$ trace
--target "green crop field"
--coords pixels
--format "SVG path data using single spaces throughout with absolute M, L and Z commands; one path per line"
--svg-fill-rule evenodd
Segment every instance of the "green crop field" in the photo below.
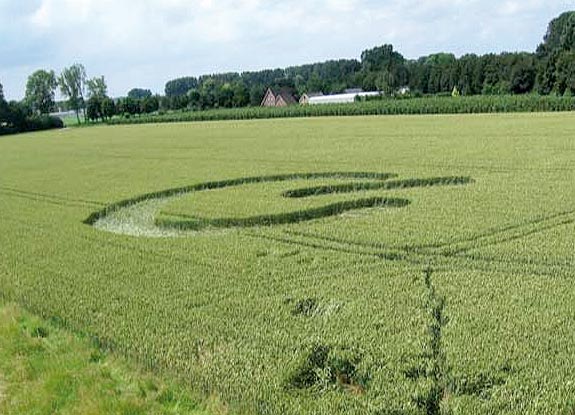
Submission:
M 178 382 L 195 394 L 221 403 L 222 412 L 237 414 L 575 414 L 575 113 L 539 114 L 523 114 L 314 118 L 92 127 L 0 138 L 0 300 L 14 302 L 43 317 L 96 340 L 98 344 Z

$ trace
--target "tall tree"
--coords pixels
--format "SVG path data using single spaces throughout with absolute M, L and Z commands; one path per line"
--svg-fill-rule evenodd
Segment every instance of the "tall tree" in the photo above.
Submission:
M 159 108 L 159 101 L 157 96 L 149 96 L 140 100 L 140 111 L 145 114 L 148 114 L 157 111 Z
M 102 114 L 105 118 L 109 119 L 113 117 L 116 113 L 116 106 L 114 101 L 110 98 L 109 97 L 105 97 L 102 101 L 101 106 Z
M 165 94 L 169 97 L 186 95 L 190 90 L 198 88 L 198 80 L 194 77 L 184 77 L 168 81 L 165 86 Z
M 84 96 L 86 80 L 86 71 L 83 65 L 79 64 L 75 64 L 70 67 L 63 70 L 61 75 L 59 78 L 59 83 L 62 95 L 68 98 L 69 106 L 76 112 L 78 123 L 80 123 L 79 111 L 84 107 Z
M 361 55 L 362 70 L 370 81 L 364 81 L 364 85 L 370 89 L 374 86 L 386 92 L 393 92 L 400 87 L 408 84 L 408 73 L 405 60 L 401 54 L 394 50 L 392 45 L 385 45 L 363 51 Z M 375 72 L 375 75 L 368 75 Z
M 128 92 L 127 96 L 135 100 L 138 100 L 151 97 L 152 96 L 152 92 L 148 89 L 137 88 L 133 88 Z
M 515 94 L 522 94 L 529 93 L 533 89 L 535 82 L 536 76 L 536 72 L 535 67 L 530 60 L 519 60 L 513 67 L 511 71 L 510 90 Z
M 543 43 L 540 47 L 541 47 L 550 51 L 575 51 L 575 12 L 565 12 L 558 17 L 552 20 L 549 24 Z
M 243 107 L 248 105 L 250 100 L 249 93 L 248 89 L 243 81 L 238 81 L 233 84 L 233 107 Z
M 442 93 L 451 93 L 456 83 L 457 60 L 453 54 L 447 53 L 438 53 L 429 56 L 424 63 L 430 67 L 428 86 L 428 92 L 433 94 Z
M 3 90 L 3 86 L 0 82 L 0 133 L 1 135 L 4 129 L 3 125 L 8 123 L 8 105 L 4 98 Z
M 103 108 L 103 103 L 107 96 L 107 87 L 104 76 L 89 78 L 86 82 L 88 93 L 88 99 L 86 107 L 86 114 L 88 119 L 94 121 L 100 118 L 104 120 L 105 116 Z
M 101 110 L 102 103 L 102 99 L 96 95 L 92 95 L 87 101 L 86 106 L 86 115 L 87 119 L 91 121 L 95 121 L 99 118 L 103 119 L 102 108 Z
M 565 71 L 569 69 L 563 65 L 570 60 L 569 55 L 564 55 L 564 53 L 575 52 L 575 12 L 565 12 L 550 22 L 543 42 L 537 49 L 538 68 L 537 75 L 537 85 L 540 93 L 547 94 L 553 91 L 561 92 L 565 84 Z M 562 68 L 558 68 L 558 64 L 562 64 Z
M 42 114 L 46 114 L 52 111 L 55 107 L 55 91 L 58 85 L 54 71 L 38 70 L 29 76 L 26 86 L 25 101 L 34 111 Z
M 575 52 L 565 51 L 558 56 L 556 67 L 556 82 L 555 89 L 558 94 L 567 94 L 571 95 L 575 94 Z
M 101 99 L 107 97 L 107 85 L 103 76 L 100 77 L 96 77 L 86 80 L 86 84 L 88 91 L 88 97 L 97 97 Z

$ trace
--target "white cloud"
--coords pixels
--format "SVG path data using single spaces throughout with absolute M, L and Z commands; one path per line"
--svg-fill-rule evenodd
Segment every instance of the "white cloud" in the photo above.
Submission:
M 0 79 L 8 96 L 18 98 L 22 96 L 26 75 L 41 66 L 58 70 L 74 62 L 83 62 L 91 75 L 105 74 L 112 93 L 119 95 L 136 86 L 146 87 L 161 92 L 166 81 L 175 77 L 232 70 L 242 71 L 266 67 L 277 67 L 342 57 L 358 57 L 365 48 L 392 42 L 401 53 L 410 58 L 438 51 L 485 53 L 489 51 L 514 50 L 534 50 L 544 33 L 549 20 L 571 5 L 571 1 L 556 0 L 282 0 L 275 2 L 259 0 L 108 0 L 0 0 Z

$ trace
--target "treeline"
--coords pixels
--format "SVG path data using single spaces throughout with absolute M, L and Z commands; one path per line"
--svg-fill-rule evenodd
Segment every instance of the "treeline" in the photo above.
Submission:
M 100 120 L 105 121 L 110 119 L 121 111 L 125 111 L 137 113 L 141 112 L 142 91 L 147 96 L 144 90 L 138 89 L 133 89 L 130 96 L 122 100 L 115 100 L 108 96 L 108 88 L 104 76 L 88 78 L 84 66 L 80 64 L 75 64 L 68 68 L 65 68 L 58 79 L 58 84 L 62 95 L 67 98 L 66 109 L 74 111 L 76 115 L 78 124 L 81 123 L 80 113 L 83 116 L 84 122 Z
M 433 114 L 468 114 L 491 113 L 575 111 L 575 97 L 551 95 L 543 96 L 532 94 L 525 95 L 506 95 L 502 96 L 492 95 L 462 96 L 457 98 L 437 96 L 403 99 L 362 100 L 352 104 L 336 104 L 277 107 L 268 107 L 224 108 L 201 111 L 191 111 L 169 112 L 128 118 L 122 117 L 117 117 L 111 120 L 108 124 L 132 124 L 232 120 L 332 116 L 398 115 Z
M 62 95 L 67 98 L 67 108 L 75 111 L 79 124 L 81 111 L 86 119 L 86 107 L 85 96 L 87 87 L 89 99 L 102 101 L 113 101 L 107 97 L 107 88 L 104 77 L 87 78 L 85 68 L 79 64 L 75 64 L 67 68 L 66 67 L 58 77 L 53 70 L 38 70 L 29 76 L 26 85 L 25 97 L 21 102 L 14 101 L 6 102 L 2 92 L 0 96 L 0 134 L 8 134 L 54 128 L 62 128 L 64 125 L 61 119 L 50 115 L 57 110 L 55 99 L 55 93 L 58 86 Z
M 37 70 L 27 79 L 25 99 L 20 102 L 6 102 L 0 89 L 0 134 L 61 126 L 61 122 L 48 115 L 58 109 L 74 110 L 78 123 L 98 120 L 109 121 L 114 117 L 131 118 L 138 116 L 149 120 L 148 114 L 157 113 L 161 116 L 174 110 L 206 110 L 224 108 L 258 107 L 267 88 L 290 88 L 298 95 L 313 92 L 328 94 L 338 93 L 350 88 L 361 88 L 367 91 L 381 91 L 383 99 L 400 95 L 404 97 L 451 96 L 495 96 L 531 94 L 561 96 L 575 95 L 575 12 L 567 12 L 550 22 L 543 41 L 534 53 L 525 52 L 478 55 L 468 54 L 458 58 L 454 54 L 438 53 L 412 60 L 406 59 L 389 44 L 363 51 L 360 60 L 344 59 L 278 69 L 238 73 L 228 73 L 178 78 L 166 83 L 164 96 L 154 95 L 147 89 L 133 88 L 125 98 L 112 99 L 108 94 L 104 76 L 88 78 L 84 67 L 78 63 L 64 69 L 58 77 L 53 71 Z M 412 110 L 395 110 L 407 104 L 381 104 L 366 112 L 388 111 L 402 113 L 423 113 L 417 103 Z M 57 107 L 54 97 L 57 87 L 66 100 Z M 306 110 L 301 113 L 322 115 L 324 110 Z M 486 112 L 462 107 L 463 112 Z M 443 103 L 432 108 L 448 108 Z M 533 110 L 533 104 L 528 104 L 525 110 Z M 432 101 L 420 101 L 424 107 Z M 258 111 L 254 117 L 261 117 Z
M 7 102 L 4 97 L 2 84 L 0 84 L 0 135 L 12 134 L 21 132 L 34 131 L 55 128 L 61 128 L 64 126 L 62 120 L 58 118 L 43 114 L 35 114 L 28 105 L 15 101 Z
M 113 99 L 108 96 L 108 87 L 103 76 L 88 78 L 85 67 L 79 63 L 64 69 L 58 77 L 54 71 L 37 70 L 27 78 L 25 97 L 22 101 L 5 102 L 2 87 L 0 83 L 0 134 L 8 134 L 54 128 L 60 128 L 64 126 L 62 119 L 49 114 L 58 111 L 72 111 L 76 113 L 77 123 L 101 120 L 106 121 L 117 115 L 128 117 L 132 115 L 149 114 L 159 110 L 160 104 L 159 96 L 153 96 L 150 90 L 135 88 L 131 90 L 125 98 Z M 55 93 L 58 87 L 67 101 L 55 102 Z
M 134 115 L 149 114 L 159 110 L 160 98 L 152 94 L 150 90 L 138 88 L 134 88 L 128 92 L 128 96 L 124 98 L 120 98 L 113 100 L 107 96 L 93 95 L 89 98 L 86 107 L 86 118 L 90 121 L 95 121 L 99 120 L 106 121 L 116 115 L 120 115 L 127 118 Z
M 468 54 L 459 58 L 449 53 L 438 53 L 412 60 L 406 59 L 389 44 L 364 51 L 360 60 L 348 59 L 256 72 L 230 73 L 181 78 L 169 81 L 165 87 L 165 97 L 161 98 L 160 107 L 164 109 L 192 109 L 227 108 L 259 105 L 267 87 L 290 87 L 299 95 L 311 92 L 338 93 L 350 88 L 362 88 L 367 91 L 377 90 L 390 97 L 401 90 L 415 96 L 451 94 L 455 91 L 463 95 L 497 95 L 537 93 L 543 95 L 572 95 L 575 91 L 575 12 L 566 12 L 551 22 L 543 42 L 534 53 L 525 52 L 478 55 Z

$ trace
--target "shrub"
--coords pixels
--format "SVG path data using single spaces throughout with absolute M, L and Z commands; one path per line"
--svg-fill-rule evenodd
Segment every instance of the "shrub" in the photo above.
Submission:
M 43 115 L 39 116 L 37 115 L 26 118 L 26 124 L 25 131 L 36 131 L 52 129 L 58 129 L 64 127 L 64 123 L 60 118 L 47 115 Z

